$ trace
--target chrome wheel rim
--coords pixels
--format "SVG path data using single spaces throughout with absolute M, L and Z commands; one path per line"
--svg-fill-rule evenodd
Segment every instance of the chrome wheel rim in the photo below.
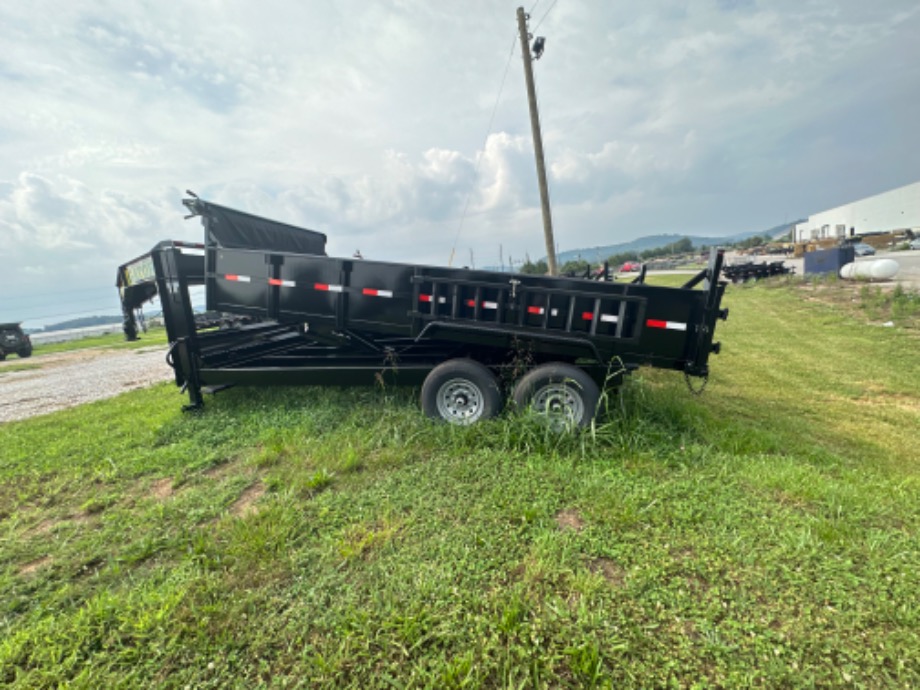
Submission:
M 484 401 L 482 392 L 479 387 L 468 380 L 458 378 L 447 381 L 439 388 L 436 400 L 438 412 L 441 417 L 452 424 L 467 425 L 474 423 L 482 416 L 484 408 Z
M 560 383 L 551 383 L 538 390 L 534 396 L 532 405 L 537 413 L 544 415 L 552 428 L 559 429 L 578 425 L 584 417 L 585 413 L 584 401 L 576 388 L 570 384 Z

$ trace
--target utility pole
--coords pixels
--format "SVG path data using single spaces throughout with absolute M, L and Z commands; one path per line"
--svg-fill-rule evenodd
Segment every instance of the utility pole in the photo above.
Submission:
M 517 14 L 529 105 L 541 203 L 548 268 L 550 275 L 557 275 L 555 247 L 543 151 L 542 137 L 537 106 L 530 48 L 530 36 L 527 29 L 527 21 L 530 17 L 525 12 L 523 7 L 518 7 Z

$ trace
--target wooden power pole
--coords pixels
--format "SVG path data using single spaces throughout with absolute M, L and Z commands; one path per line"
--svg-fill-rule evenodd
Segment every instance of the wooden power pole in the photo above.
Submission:
M 543 150 L 542 137 L 537 106 L 530 45 L 530 38 L 527 28 L 527 21 L 529 17 L 525 12 L 523 7 L 518 7 L 517 14 L 529 105 L 541 203 L 547 259 L 547 263 L 550 275 L 557 275 L 555 248 Z

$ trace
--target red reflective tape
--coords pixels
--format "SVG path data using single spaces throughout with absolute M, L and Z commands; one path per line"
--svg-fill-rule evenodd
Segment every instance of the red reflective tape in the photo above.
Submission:
M 535 306 L 527 306 L 527 313 L 532 314 L 541 315 L 545 313 L 545 309 L 543 307 Z
M 230 281 L 243 282 L 250 282 L 251 278 L 248 276 L 232 274 L 226 274 L 224 278 Z
M 362 294 L 367 296 L 371 296 L 384 297 L 391 298 L 393 295 L 392 291 L 385 290 L 381 290 L 369 288 L 362 289 Z
M 368 288 L 366 288 L 362 289 L 362 295 L 372 296 L 376 296 L 377 294 L 377 290 Z
M 328 291 L 329 289 L 329 285 L 327 284 L 315 283 L 314 285 L 314 289 L 320 291 Z
M 469 307 L 474 307 L 477 305 L 476 304 L 474 300 L 466 300 L 466 305 Z
M 582 315 L 582 319 L 588 321 L 589 321 L 593 320 L 594 316 L 593 312 L 583 312 Z
M 646 326 L 653 328 L 667 329 L 667 322 L 665 321 L 651 319 L 647 319 Z
M 432 295 L 424 294 L 420 294 L 419 298 L 421 302 L 431 303 L 432 299 Z
M 279 286 L 283 285 L 283 281 L 279 279 L 270 278 L 268 281 L 269 284 L 275 286 Z
M 238 276 L 234 274 L 227 274 L 224 276 L 226 280 L 232 281 L 236 281 L 238 280 Z

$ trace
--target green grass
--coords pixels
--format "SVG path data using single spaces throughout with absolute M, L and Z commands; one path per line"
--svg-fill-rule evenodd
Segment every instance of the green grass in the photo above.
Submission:
M 0 376 L 13 372 L 34 370 L 42 368 L 40 364 L 33 362 L 17 362 L 13 363 L 5 362 L 0 365 Z
M 39 355 L 94 348 L 119 349 L 134 349 L 156 345 L 164 345 L 168 343 L 165 328 L 158 327 L 152 328 L 146 333 L 142 333 L 138 340 L 129 342 L 124 340 L 124 335 L 120 332 L 82 338 L 77 340 L 56 343 L 40 344 L 34 346 L 34 355 Z
M 555 437 L 529 419 L 506 418 L 464 430 L 422 420 L 412 390 L 234 389 L 209 398 L 203 414 L 182 414 L 180 394 L 167 384 L 0 428 L 0 683 L 13 687 L 449 687 L 861 686 L 914 688 L 920 684 L 920 547 L 920 460 L 915 445 L 920 422 L 918 336 L 912 329 L 878 327 L 858 306 L 844 311 L 831 300 L 803 299 L 803 288 L 791 284 L 730 286 L 725 300 L 732 316 L 717 333 L 724 346 L 704 396 L 692 396 L 677 373 L 642 371 L 608 401 L 609 415 L 589 433 Z

